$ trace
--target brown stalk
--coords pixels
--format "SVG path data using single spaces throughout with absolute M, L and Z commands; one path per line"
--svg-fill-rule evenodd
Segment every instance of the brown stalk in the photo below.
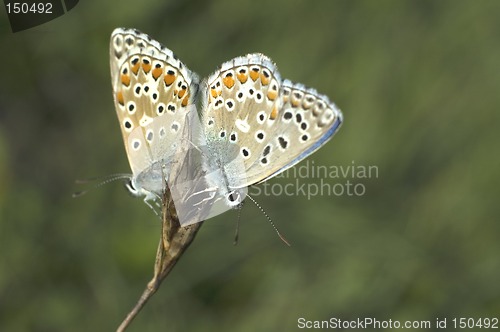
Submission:
M 162 221 L 161 238 L 158 247 L 155 261 L 153 278 L 147 285 L 138 301 L 117 329 L 117 332 L 125 331 L 147 302 L 159 288 L 162 282 L 168 275 L 179 259 L 192 242 L 203 222 L 200 222 L 182 227 L 180 225 L 178 216 L 168 186 L 162 197 Z

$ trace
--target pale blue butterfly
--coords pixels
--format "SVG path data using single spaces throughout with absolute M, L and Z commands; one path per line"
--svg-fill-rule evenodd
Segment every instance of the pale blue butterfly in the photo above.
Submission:
M 194 110 L 193 105 L 199 82 L 198 76 L 190 71 L 169 49 L 136 30 L 118 28 L 113 31 L 110 44 L 110 66 L 115 106 L 130 166 L 133 173 L 127 186 L 128 191 L 137 196 L 144 196 L 145 202 L 149 205 L 148 201 L 157 199 L 164 188 L 164 177 L 168 177 L 168 173 L 175 156 L 180 154 L 187 115 Z
M 250 54 L 244 57 L 238 57 L 223 64 L 221 68 L 204 81 L 201 88 L 202 96 L 202 127 L 208 150 L 204 163 L 206 169 L 223 169 L 214 177 L 208 177 L 209 184 L 225 197 L 229 207 L 240 204 L 240 190 L 267 180 L 295 165 L 325 144 L 338 130 L 343 121 L 342 112 L 326 96 L 318 94 L 316 90 L 307 88 L 301 84 L 294 84 L 288 80 L 282 80 L 274 63 L 263 54 Z M 237 154 L 241 162 L 232 162 Z
M 184 137 L 200 150 L 203 178 L 206 183 L 192 195 L 186 196 L 182 188 L 179 197 L 191 198 L 199 193 L 209 195 L 196 198 L 197 202 L 213 204 L 222 202 L 225 208 L 209 215 L 217 214 L 225 209 L 238 206 L 245 197 L 247 187 L 267 180 L 295 165 L 325 144 L 338 130 L 343 120 L 342 112 L 325 96 L 313 89 L 281 79 L 276 67 L 269 58 L 261 54 L 251 54 L 228 61 L 199 85 L 198 77 L 176 58 L 171 51 L 138 30 L 119 29 L 113 31 L 110 48 L 111 68 L 115 104 L 129 161 L 133 174 L 127 188 L 136 195 L 145 197 L 145 201 L 157 198 L 165 186 L 161 178 L 169 178 L 168 173 L 177 156 L 184 151 L 180 148 Z M 201 100 L 200 118 L 201 122 L 201 137 L 191 134 L 192 128 L 196 129 L 196 123 L 185 129 L 186 115 L 193 113 L 192 108 L 199 96 Z M 199 163 L 195 161 L 191 168 L 198 169 Z

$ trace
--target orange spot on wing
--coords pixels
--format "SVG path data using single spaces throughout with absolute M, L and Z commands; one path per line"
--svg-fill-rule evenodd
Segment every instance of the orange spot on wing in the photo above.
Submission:
M 298 102 L 300 101 L 293 98 L 291 98 L 291 103 L 292 107 L 298 107 L 300 103 Z
M 143 63 L 142 66 L 143 69 L 146 74 L 150 72 L 148 71 L 150 71 L 152 66 L 151 65 L 150 63 Z
M 168 74 L 164 76 L 164 81 L 167 87 L 171 85 L 175 80 L 176 79 L 175 74 Z
M 274 101 L 277 97 L 277 91 L 273 90 L 269 90 L 267 94 L 268 99 L 272 101 Z
M 226 76 L 223 80 L 224 85 L 229 89 L 230 89 L 234 86 L 235 82 L 232 76 Z
M 261 79 L 262 85 L 268 85 L 270 81 L 270 78 L 265 76 L 266 75 L 262 74 L 260 75 Z
M 309 102 L 304 99 L 302 103 L 302 108 L 304 108 L 306 110 L 310 109 L 312 105 L 313 104 Z
M 181 105 L 185 107 L 186 106 L 188 105 L 189 99 L 189 94 L 187 94 L 184 98 L 181 103 Z
M 186 91 L 186 89 L 183 89 L 179 91 L 178 94 L 179 99 L 183 97 L 185 95 Z
M 131 71 L 135 74 L 133 75 L 137 75 L 140 65 L 138 61 L 137 63 L 132 66 L 131 69 Z
M 217 91 L 215 89 L 211 89 L 211 94 L 213 98 L 216 98 L 218 95 Z
M 246 82 L 248 78 L 249 77 L 245 74 L 239 73 L 237 74 L 237 78 L 242 84 Z
M 120 91 L 116 93 L 116 99 L 119 104 L 123 106 L 124 104 L 124 99 L 122 91 Z
M 125 74 L 122 74 L 121 77 L 121 83 L 126 86 L 128 87 L 130 84 L 130 76 Z
M 250 72 L 250 76 L 253 81 L 256 81 L 259 77 L 259 73 L 255 71 L 251 70 Z
M 153 68 L 152 75 L 155 80 L 156 80 L 161 76 L 163 72 L 161 68 L 155 68 L 154 70 Z
M 278 110 L 276 106 L 274 106 L 269 118 L 270 119 L 272 120 L 276 119 L 276 118 L 278 114 Z

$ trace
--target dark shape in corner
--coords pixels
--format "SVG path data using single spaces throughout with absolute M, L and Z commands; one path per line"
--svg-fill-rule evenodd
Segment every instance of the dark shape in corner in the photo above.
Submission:
M 14 33 L 34 27 L 43 24 L 63 15 L 73 8 L 78 4 L 79 0 L 51 0 L 41 1 L 27 0 L 20 2 L 9 0 L 4 0 L 4 3 L 11 27 L 11 28 Z

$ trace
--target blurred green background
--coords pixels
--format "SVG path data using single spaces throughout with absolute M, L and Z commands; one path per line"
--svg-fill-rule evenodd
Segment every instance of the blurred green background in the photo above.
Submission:
M 232 246 L 237 211 L 230 211 L 204 224 L 191 247 L 132 325 L 129 331 L 294 331 L 299 317 L 314 320 L 374 317 L 381 320 L 431 320 L 439 318 L 500 316 L 500 222 L 499 155 L 500 131 L 500 1 L 283 1 L 83 1 L 65 16 L 35 28 L 12 34 L 5 11 L 1 8 L 0 155 L 0 331 L 114 331 L 150 280 L 160 231 L 158 219 L 141 200 L 130 197 L 119 182 L 108 184 L 78 199 L 71 199 L 71 193 L 88 187 L 75 185 L 74 180 L 129 171 L 112 100 L 108 53 L 109 35 L 118 26 L 138 28 L 169 47 L 193 70 L 205 77 L 228 58 L 259 51 L 274 59 L 283 77 L 314 87 L 331 98 L 344 111 L 345 123 L 335 138 L 308 160 L 322 166 L 377 165 L 379 178 L 364 179 L 326 178 L 326 183 L 361 183 L 367 191 L 361 196 L 318 195 L 313 197 L 279 195 L 255 197 L 293 245 L 290 249 L 281 242 L 259 210 L 250 203 L 243 208 L 239 245 Z M 270 184 L 296 183 L 294 177 L 271 179 Z M 299 183 L 321 183 L 319 178 L 306 178 Z

